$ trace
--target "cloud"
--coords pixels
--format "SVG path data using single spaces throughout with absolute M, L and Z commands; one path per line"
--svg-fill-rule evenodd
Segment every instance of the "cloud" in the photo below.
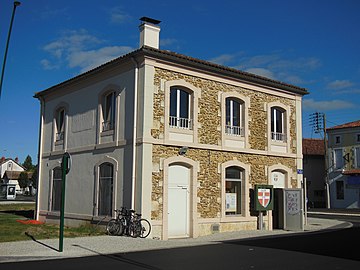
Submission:
M 274 75 L 270 70 L 263 68 L 249 68 L 251 69 L 247 69 L 244 71 L 251 73 L 264 77 L 272 79 L 276 79 Z
M 81 51 L 76 51 L 69 54 L 67 58 L 69 67 L 72 68 L 81 67 L 81 72 L 85 72 L 96 67 L 101 65 L 133 50 L 131 47 L 123 46 L 112 46 L 110 47 L 104 47 L 97 50 Z
M 347 88 L 353 86 L 353 83 L 348 80 L 336 80 L 332 82 L 330 82 L 327 86 L 327 88 L 336 90 L 341 89 Z
M 123 11 L 121 7 L 114 7 L 110 12 L 110 19 L 112 23 L 120 24 L 125 23 L 131 20 L 133 18 L 128 14 L 127 14 Z
M 306 110 L 326 111 L 338 110 L 347 109 L 355 107 L 352 103 L 342 100 L 321 101 L 316 101 L 313 99 L 303 99 L 303 109 Z
M 166 39 L 160 39 L 160 45 L 163 46 L 167 46 L 172 45 L 178 42 L 177 41 L 176 39 L 168 38 Z
M 210 62 L 215 63 L 220 65 L 224 65 L 232 61 L 236 58 L 236 55 L 234 54 L 224 54 L 220 55 L 214 58 L 207 60 Z
M 125 46 L 105 46 L 98 48 L 105 42 L 90 34 L 84 29 L 77 31 L 66 31 L 59 39 L 49 43 L 43 47 L 44 51 L 50 54 L 51 59 L 42 59 L 41 64 L 45 70 L 50 70 L 65 65 L 71 68 L 79 68 L 80 72 L 84 72 L 129 52 L 133 50 L 131 47 Z

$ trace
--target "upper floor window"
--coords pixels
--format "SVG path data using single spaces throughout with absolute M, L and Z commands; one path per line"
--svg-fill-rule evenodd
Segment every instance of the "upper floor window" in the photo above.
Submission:
M 343 155 L 343 150 L 341 149 L 334 149 L 333 154 L 333 163 L 334 169 L 340 169 L 344 166 Z
M 103 96 L 102 107 L 102 117 L 103 115 L 102 131 L 104 131 L 113 130 L 115 125 L 115 105 L 116 99 L 115 92 L 110 92 Z
M 285 110 L 279 107 L 272 107 L 271 110 L 271 139 L 275 141 L 280 141 L 285 142 L 286 140 L 286 127 L 285 125 L 286 121 L 285 114 Z
M 335 136 L 335 144 L 340 144 L 341 142 L 341 136 Z
M 244 102 L 241 101 L 237 99 L 230 97 L 226 99 L 226 115 L 225 132 L 226 134 L 233 135 L 244 136 Z
M 356 134 L 356 142 L 360 142 L 360 134 Z
M 191 102 L 192 96 L 189 92 L 184 90 L 177 87 L 170 87 L 170 103 L 169 126 L 171 127 L 187 129 L 193 129 L 193 121 L 191 115 Z
M 56 126 L 56 136 L 55 140 L 57 141 L 61 141 L 64 139 L 65 123 L 65 109 L 63 108 L 61 108 L 56 111 L 56 122 L 55 120 Z
M 356 147 L 355 150 L 355 154 L 354 152 L 355 156 L 355 166 L 356 168 L 360 168 L 360 147 Z

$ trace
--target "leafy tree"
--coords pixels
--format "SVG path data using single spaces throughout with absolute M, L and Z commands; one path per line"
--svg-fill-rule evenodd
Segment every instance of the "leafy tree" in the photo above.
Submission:
M 27 155 L 27 156 L 23 164 L 21 165 L 26 168 L 27 171 L 33 171 L 34 169 L 34 165 L 32 163 L 32 159 L 30 155 Z
M 28 187 L 30 181 L 29 181 L 28 177 L 28 173 L 26 172 L 21 172 L 18 179 L 19 186 L 22 188 L 24 188 Z
M 37 188 L 37 184 L 38 172 L 38 166 L 35 166 L 34 169 L 31 179 L 30 178 L 33 187 L 36 188 Z

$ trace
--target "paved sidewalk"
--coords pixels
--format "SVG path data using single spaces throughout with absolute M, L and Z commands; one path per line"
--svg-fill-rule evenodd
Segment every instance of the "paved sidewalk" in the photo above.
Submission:
M 165 249 L 201 245 L 216 244 L 223 241 L 237 239 L 253 238 L 262 236 L 271 237 L 275 235 L 287 235 L 297 233 L 305 233 L 332 228 L 342 228 L 351 227 L 350 223 L 327 219 L 315 218 L 308 218 L 308 223 L 305 227 L 305 230 L 300 232 L 279 230 L 268 231 L 264 230 L 260 231 L 244 231 L 221 233 L 214 234 L 193 239 L 173 239 L 165 241 L 147 238 L 145 239 L 120 236 L 110 236 L 106 235 L 102 236 L 70 238 L 64 238 L 63 252 L 58 252 L 59 244 L 59 239 L 35 240 L 0 243 L 0 263 L 19 261 L 42 260 L 63 258 L 78 257 L 109 254 L 114 253 L 122 253 L 158 249 Z

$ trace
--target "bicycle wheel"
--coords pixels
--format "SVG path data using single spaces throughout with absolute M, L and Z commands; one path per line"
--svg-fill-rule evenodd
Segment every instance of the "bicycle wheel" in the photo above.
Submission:
M 115 219 L 111 219 L 107 224 L 106 226 L 106 230 L 109 235 L 117 235 L 120 229 L 120 223 Z
M 126 224 L 126 219 L 123 217 L 121 218 L 119 224 L 120 222 L 119 230 L 117 234 L 121 236 L 124 235 L 125 230 L 127 225 Z
M 145 219 L 140 219 L 139 224 L 140 224 L 140 228 L 141 228 L 139 232 L 140 239 L 141 238 L 145 238 L 150 234 L 151 230 L 151 226 L 149 221 Z
M 128 231 L 128 235 L 134 238 L 137 238 L 140 234 L 140 225 L 136 222 L 132 222 L 129 224 Z

